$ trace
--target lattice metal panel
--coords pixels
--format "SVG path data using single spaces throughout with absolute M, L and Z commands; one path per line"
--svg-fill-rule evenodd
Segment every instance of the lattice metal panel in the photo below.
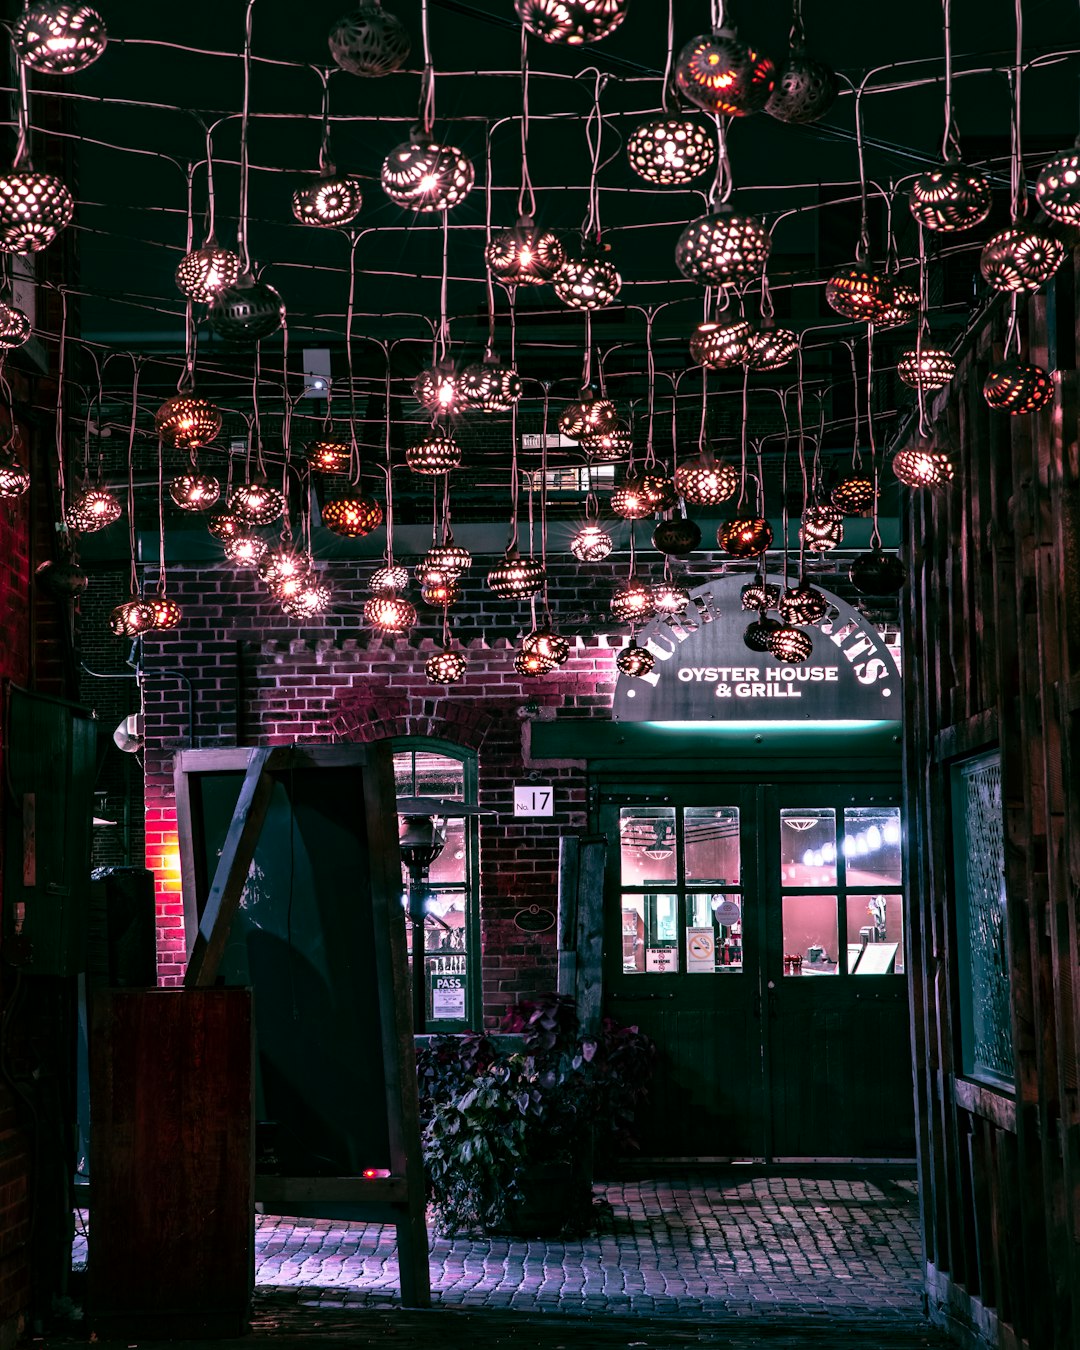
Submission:
M 968 1048 L 974 1070 L 1011 1080 L 1014 1075 L 1004 897 L 1004 838 L 1000 758 L 984 759 L 961 770 L 958 826 L 963 854 L 961 904 L 966 904 L 970 968 L 971 1044 Z

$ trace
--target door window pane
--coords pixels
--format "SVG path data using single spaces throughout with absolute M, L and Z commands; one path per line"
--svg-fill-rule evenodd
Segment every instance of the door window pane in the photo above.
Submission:
M 784 887 L 799 886 L 834 886 L 837 880 L 836 811 L 832 808 L 816 808 L 804 809 L 790 808 L 781 811 L 781 883 Z
M 739 811 L 732 807 L 687 807 L 684 813 L 684 866 L 686 881 L 718 885 L 739 886 L 740 880 Z
M 833 975 L 838 973 L 838 944 L 837 899 L 835 895 L 785 895 L 782 902 L 783 924 L 783 972 L 784 976 Z
M 620 810 L 620 841 L 622 886 L 644 887 L 654 883 L 675 881 L 677 864 L 676 853 L 675 809 L 671 807 L 628 807 Z
M 686 973 L 741 973 L 743 966 L 742 926 L 742 896 L 706 893 L 694 893 L 687 896 Z
M 903 894 L 877 892 L 868 894 L 848 894 L 847 900 L 848 973 L 867 974 L 904 973 L 903 926 Z
M 432 885 L 464 885 L 466 880 L 466 822 L 463 817 L 447 819 L 443 824 L 444 846 L 438 858 L 433 861 L 429 869 L 429 880 Z
M 679 947 L 677 923 L 678 897 L 673 894 L 646 894 L 642 895 L 622 895 L 621 924 L 623 959 L 623 972 L 627 974 L 658 974 L 679 972 Z
M 870 806 L 845 809 L 843 849 L 848 887 L 897 887 L 902 883 L 900 807 Z

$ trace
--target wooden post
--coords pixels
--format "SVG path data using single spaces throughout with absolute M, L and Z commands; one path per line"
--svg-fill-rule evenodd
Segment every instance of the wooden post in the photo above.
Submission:
M 560 840 L 558 911 L 558 993 L 574 997 L 583 1035 L 595 1035 L 600 1023 L 602 994 L 603 896 L 607 841 L 605 835 L 563 835 Z

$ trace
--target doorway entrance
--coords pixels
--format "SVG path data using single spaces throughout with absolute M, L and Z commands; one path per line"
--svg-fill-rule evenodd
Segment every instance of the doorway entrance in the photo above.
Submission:
M 640 1025 L 658 1044 L 658 1063 L 650 1102 L 640 1121 L 642 1152 L 652 1158 L 856 1159 L 913 1157 L 914 1130 L 904 949 L 899 792 L 896 783 L 802 784 L 793 781 L 737 785 L 700 781 L 680 787 L 600 784 L 601 826 L 610 841 L 605 906 L 605 1008 L 615 1019 Z

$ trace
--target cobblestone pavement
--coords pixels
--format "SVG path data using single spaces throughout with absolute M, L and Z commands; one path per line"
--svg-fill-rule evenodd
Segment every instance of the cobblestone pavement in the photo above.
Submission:
M 920 1244 L 914 1182 L 908 1170 L 849 1169 L 842 1175 L 682 1175 L 597 1186 L 602 1216 L 596 1236 L 578 1240 L 433 1239 L 431 1253 L 433 1300 L 445 1307 L 644 1317 L 704 1318 L 827 1317 L 829 1321 L 898 1321 L 914 1327 L 921 1316 Z M 256 1284 L 263 1297 L 291 1300 L 310 1309 L 387 1308 L 395 1303 L 398 1277 L 393 1228 L 338 1221 L 259 1216 L 256 1233 Z M 77 1243 L 76 1264 L 86 1255 Z

